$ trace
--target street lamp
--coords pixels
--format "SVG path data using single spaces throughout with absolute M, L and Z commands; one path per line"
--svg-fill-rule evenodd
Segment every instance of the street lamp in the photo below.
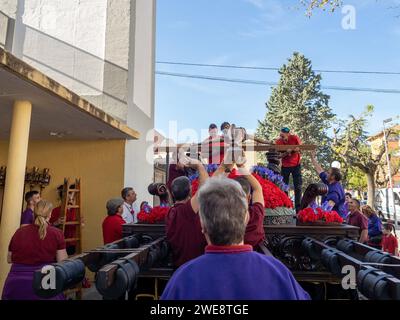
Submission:
M 386 130 L 386 124 L 390 123 L 395 119 L 391 118 L 389 118 L 383 121 L 383 123 L 384 147 L 385 145 L 386 159 L 388 168 L 389 182 L 392 193 L 392 200 L 395 225 L 395 229 L 397 226 L 397 218 L 395 201 L 395 197 L 392 178 L 390 161 L 388 144 Z M 395 117 L 399 119 L 399 116 Z

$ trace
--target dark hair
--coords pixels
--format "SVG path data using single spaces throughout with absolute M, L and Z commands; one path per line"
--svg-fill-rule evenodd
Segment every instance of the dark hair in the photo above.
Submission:
M 396 234 L 394 225 L 391 223 L 384 223 L 383 226 L 384 229 L 390 231 L 397 239 L 397 235 Z
M 171 185 L 171 192 L 173 197 L 175 201 L 180 201 L 184 200 L 190 196 L 191 188 L 191 183 L 188 177 L 182 176 L 173 180 L 172 184 Z
M 340 182 L 342 179 L 342 175 L 340 169 L 332 167 L 331 170 L 331 174 L 334 178 L 336 182 Z
M 325 184 L 321 183 L 313 183 L 308 186 L 305 191 L 301 200 L 301 205 L 300 209 L 302 210 L 308 207 L 311 203 L 315 201 L 318 196 L 322 196 L 327 194 L 328 192 L 328 188 Z
M 226 127 L 230 127 L 230 123 L 228 122 L 223 122 L 221 125 L 221 130 L 222 132 L 225 128 Z
M 242 186 L 242 188 L 246 195 L 250 195 L 251 193 L 251 186 L 249 182 L 246 177 L 240 176 L 233 179 L 236 181 Z
M 344 196 L 350 196 L 348 197 L 352 198 L 352 194 L 348 192 L 344 194 L 346 195 Z
M 360 200 L 356 199 L 357 198 L 352 198 L 352 200 L 356 202 L 359 208 L 360 206 L 361 208 L 361 204 Z
M 131 187 L 125 187 L 127 188 L 122 189 L 121 193 L 121 197 L 125 200 L 128 195 L 129 192 L 135 190 Z
M 63 198 L 63 191 L 64 185 L 59 185 L 57 188 L 57 192 L 60 200 L 61 199 Z M 75 184 L 74 184 L 70 185 L 71 190 L 72 189 L 75 189 L 76 188 Z
M 213 123 L 209 125 L 209 130 L 213 129 L 217 129 L 217 125 Z
M 26 193 L 24 198 L 26 202 L 30 202 L 28 201 L 32 200 L 33 196 L 37 195 L 38 194 L 40 193 L 37 191 L 30 191 Z

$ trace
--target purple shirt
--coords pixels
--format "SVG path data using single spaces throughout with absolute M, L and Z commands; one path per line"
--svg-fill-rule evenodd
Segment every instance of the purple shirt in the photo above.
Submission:
M 252 251 L 251 245 L 241 246 L 207 246 L 205 254 L 185 264 L 177 270 L 168 283 L 162 295 L 161 300 L 310 300 L 309 296 L 296 281 L 291 273 L 283 264 L 273 257 L 262 255 Z
M 322 198 L 322 203 L 330 201 L 334 201 L 335 205 L 332 210 L 337 212 L 342 218 L 346 218 L 347 214 L 345 207 L 345 193 L 343 188 L 340 182 L 330 183 L 328 182 L 327 177 L 328 179 L 328 175 L 325 171 L 320 174 L 321 181 L 328 186 L 328 194 Z
M 34 213 L 32 209 L 28 208 L 22 213 L 21 218 L 21 225 L 26 225 L 33 224 L 34 222 Z

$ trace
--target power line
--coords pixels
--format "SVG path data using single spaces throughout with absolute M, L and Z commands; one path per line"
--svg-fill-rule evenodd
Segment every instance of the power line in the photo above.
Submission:
M 255 70 L 274 71 L 278 71 L 281 69 L 277 67 L 250 66 L 227 65 L 217 64 L 213 64 L 191 63 L 184 62 L 162 61 L 157 61 L 156 64 L 169 65 L 189 66 L 202 67 L 224 68 L 231 69 L 240 69 Z M 353 74 L 365 74 L 386 75 L 400 75 L 400 72 L 380 71 L 356 70 L 335 70 L 315 69 L 314 72 L 325 73 L 330 73 Z
M 156 71 L 156 74 L 164 76 L 168 76 L 184 78 L 199 79 L 203 80 L 218 81 L 234 83 L 240 83 L 254 85 L 275 86 L 279 84 L 276 82 L 263 81 L 259 80 L 241 79 L 234 78 L 218 77 L 203 75 L 188 74 L 180 73 L 176 73 L 161 71 Z M 348 87 L 338 86 L 323 86 L 320 88 L 327 90 L 346 91 L 363 92 L 387 93 L 392 94 L 400 94 L 400 90 L 394 89 L 367 88 Z

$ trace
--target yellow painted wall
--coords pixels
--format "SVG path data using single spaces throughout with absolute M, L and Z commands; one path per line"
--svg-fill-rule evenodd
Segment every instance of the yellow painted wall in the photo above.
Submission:
M 72 178 L 81 177 L 82 199 L 82 212 L 84 216 L 85 224 L 83 231 L 83 249 L 91 249 L 103 244 L 101 224 L 106 215 L 105 203 L 108 199 L 119 196 L 124 183 L 125 140 L 101 141 L 31 141 L 29 145 L 27 165 L 29 169 L 35 166 L 41 169 L 50 168 L 51 183 L 43 192 L 42 197 L 52 202 L 54 206 L 58 205 L 56 189 L 63 181 L 64 177 Z M 0 166 L 6 165 L 7 157 L 8 143 L 0 141 Z

